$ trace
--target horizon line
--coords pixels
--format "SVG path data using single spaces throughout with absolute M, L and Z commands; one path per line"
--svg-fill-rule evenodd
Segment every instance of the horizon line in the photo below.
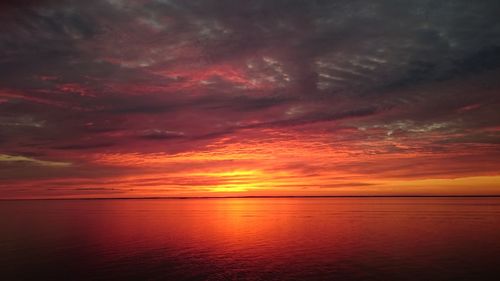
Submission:
M 481 198 L 498 198 L 500 195 L 299 195 L 295 196 L 291 195 L 290 196 L 284 195 L 267 196 L 263 195 L 258 195 L 254 196 L 158 196 L 136 197 L 91 197 L 69 198 L 0 198 L 0 201 L 45 201 L 78 200 L 174 200 L 197 199 L 251 199 L 296 198 L 312 199 L 317 198 L 434 198 L 456 198 L 460 197 Z

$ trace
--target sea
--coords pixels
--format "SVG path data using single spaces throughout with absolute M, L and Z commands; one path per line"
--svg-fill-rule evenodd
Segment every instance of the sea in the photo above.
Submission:
M 159 280 L 366 280 L 410 280 L 421 281 L 444 280 L 500 280 L 500 198 L 448 197 L 366 197 L 362 198 L 227 198 L 171 199 L 61 200 L 0 200 L 0 281 L 33 280 L 69 281 L 76 280 L 136 280 L 140 281 Z

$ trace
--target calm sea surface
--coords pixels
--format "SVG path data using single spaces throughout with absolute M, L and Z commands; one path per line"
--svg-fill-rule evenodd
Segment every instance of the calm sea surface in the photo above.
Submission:
M 284 198 L 280 199 L 198 199 L 176 200 L 100 200 L 78 201 L 0 201 L 0 280 L 145 280 L 401 280 L 500 280 L 500 198 Z

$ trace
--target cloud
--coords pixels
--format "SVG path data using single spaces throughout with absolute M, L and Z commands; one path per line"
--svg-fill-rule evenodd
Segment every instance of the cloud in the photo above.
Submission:
M 228 0 L 188 1 L 55 1 L 3 1 L 0 5 L 0 141 L 4 160 L 0 178 L 12 181 L 21 188 L 24 180 L 66 180 L 78 184 L 75 178 L 120 178 L 132 171 L 95 160 L 116 155 L 134 155 L 148 159 L 152 155 L 204 154 L 215 150 L 219 158 L 203 160 L 222 170 L 232 169 L 234 165 L 255 165 L 250 156 L 242 162 L 236 155 L 250 145 L 255 161 L 263 159 L 258 151 L 274 152 L 285 137 L 287 146 L 304 148 L 293 151 L 323 156 L 321 163 L 333 171 L 338 169 L 352 177 L 380 175 L 411 178 L 410 166 L 416 163 L 426 166 L 416 173 L 423 177 L 447 177 L 468 174 L 489 174 L 498 169 L 493 163 L 498 144 L 500 101 L 500 32 L 498 21 L 500 6 L 496 1 L 407 1 L 403 4 L 392 0 L 369 3 L 365 1 L 232 1 Z M 312 158 L 295 156 L 303 162 L 296 164 L 291 155 L 265 163 L 267 170 L 297 173 L 314 181 L 320 179 L 325 171 L 303 175 L 295 166 L 311 167 Z M 23 168 L 24 164 L 48 167 L 57 163 L 71 163 L 60 173 Z M 136 173 L 157 174 L 156 168 L 145 167 Z M 203 169 L 210 164 L 193 161 L 193 167 Z M 290 187 L 305 183 L 301 181 L 276 184 Z M 337 159 L 339 151 L 360 160 L 353 162 L 348 156 Z M 482 171 L 473 159 L 489 163 Z M 172 164 L 169 169 L 186 169 Z M 453 158 L 459 161 L 446 168 Z M 353 179 L 352 184 L 366 181 Z M 310 147 L 321 148 L 322 154 Z M 162 186 L 157 181 L 150 186 Z
M 51 161 L 41 160 L 33 158 L 22 156 L 8 155 L 4 154 L 0 154 L 0 162 L 17 162 L 26 163 L 43 166 L 50 167 L 67 167 L 71 165 L 71 163 L 67 162 L 63 162 Z
M 115 145 L 114 143 L 110 143 L 106 142 L 104 143 L 89 143 L 75 144 L 71 144 L 53 147 L 53 149 L 64 150 L 81 150 L 92 149 L 109 147 Z

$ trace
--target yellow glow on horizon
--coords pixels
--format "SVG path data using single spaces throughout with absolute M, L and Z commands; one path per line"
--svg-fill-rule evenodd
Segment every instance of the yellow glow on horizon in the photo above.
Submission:
M 465 177 L 446 179 L 441 178 L 435 179 L 424 179 L 406 180 L 388 181 L 381 185 L 385 190 L 392 191 L 396 191 L 408 193 L 412 192 L 436 194 L 442 194 L 444 189 L 449 195 L 458 194 L 497 194 L 498 190 L 500 187 L 500 175 L 496 175 L 492 176 L 487 176 Z
M 258 170 L 230 170 L 232 171 L 214 172 L 197 173 L 191 174 L 197 176 L 202 176 L 216 179 L 221 181 L 223 183 L 207 188 L 211 192 L 243 192 L 258 189 L 260 180 L 264 177 L 262 171 Z

